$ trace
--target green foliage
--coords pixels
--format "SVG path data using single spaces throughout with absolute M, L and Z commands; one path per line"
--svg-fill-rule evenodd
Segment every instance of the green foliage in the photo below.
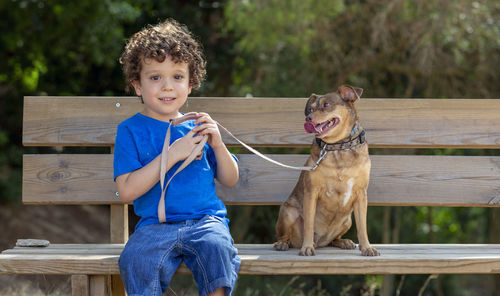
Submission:
M 21 167 L 22 151 L 18 146 L 9 145 L 8 132 L 0 128 L 0 195 L 0 201 L 13 202 L 17 201 L 21 191 L 21 186 L 12 186 L 12 184 L 21 184 L 21 172 L 19 168 Z
M 343 83 L 348 83 L 364 88 L 368 97 L 495 97 L 500 93 L 498 69 L 500 65 L 499 27 L 494 20 L 498 18 L 500 4 L 494 1 L 481 2 L 459 1 L 369 1 L 294 1 L 288 2 L 259 0 L 255 1 L 235 0 L 229 2 L 225 10 L 227 29 L 238 37 L 237 47 L 240 53 L 236 61 L 237 69 L 233 77 L 233 91 L 241 96 L 250 93 L 256 96 L 307 96 L 313 92 L 320 93 L 328 91 Z
M 117 59 L 124 44 L 123 24 L 134 20 L 140 15 L 140 10 L 123 1 L 79 1 L 75 2 L 59 1 L 0 1 L 0 12 L 2 19 L 0 26 L 0 46 L 4 60 L 0 65 L 0 121 L 2 128 L 0 132 L 0 192 L 0 202 L 19 201 L 21 189 L 21 162 L 22 154 L 21 145 L 22 96 L 37 94 L 66 95 L 91 95 L 99 93 L 113 93 L 123 88 L 122 76 L 117 65 Z
M 0 25 L 3 33 L 0 39 L 0 44 L 9 58 L 7 63 L 0 68 L 0 73 L 9 77 L 9 84 L 14 86 L 23 94 L 41 91 L 52 94 L 66 93 L 71 94 L 78 94 L 87 91 L 87 84 L 97 84 L 88 77 L 93 77 L 93 71 L 107 69 L 116 67 L 116 61 L 122 49 L 124 38 L 122 24 L 135 19 L 140 13 L 139 9 L 118 1 L 80 1 L 76 2 L 58 1 L 3 1 L 0 11 L 6 18 Z

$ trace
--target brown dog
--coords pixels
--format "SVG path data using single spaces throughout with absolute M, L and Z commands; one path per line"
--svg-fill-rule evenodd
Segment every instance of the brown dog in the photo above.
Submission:
M 310 156 L 305 165 L 312 166 L 317 164 L 317 168 L 312 171 L 302 171 L 297 184 L 290 196 L 281 206 L 276 227 L 278 241 L 274 245 L 276 250 L 285 251 L 290 247 L 301 248 L 299 255 L 311 256 L 315 254 L 315 248 L 330 245 L 344 249 L 354 249 L 357 245 L 350 240 L 341 238 L 350 228 L 352 224 L 351 216 L 353 211 L 355 216 L 360 250 L 363 256 L 377 256 L 380 252 L 371 247 L 368 239 L 366 226 L 367 204 L 367 191 L 371 165 L 364 131 L 358 122 L 358 115 L 354 103 L 361 96 L 363 89 L 343 85 L 335 92 L 324 95 L 318 95 L 312 94 L 307 102 L 305 110 L 306 122 L 304 126 L 307 132 L 315 132 L 316 138 L 312 145 Z

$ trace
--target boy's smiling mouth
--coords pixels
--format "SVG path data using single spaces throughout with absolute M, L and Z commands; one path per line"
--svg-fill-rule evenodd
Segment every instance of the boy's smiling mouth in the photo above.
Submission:
M 165 97 L 163 98 L 159 98 L 160 101 L 165 102 L 170 102 L 175 100 L 177 98 Z

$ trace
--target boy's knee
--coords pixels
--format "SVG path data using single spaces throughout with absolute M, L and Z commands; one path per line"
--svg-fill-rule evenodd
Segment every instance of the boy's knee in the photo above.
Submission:
M 208 254 L 216 254 L 220 256 L 227 256 L 231 257 L 237 255 L 237 249 L 234 247 L 233 242 L 231 237 L 223 237 L 219 236 L 217 237 L 213 237 L 206 239 L 202 241 L 199 247 L 200 249 Z
M 134 259 L 137 256 L 130 256 L 126 248 L 125 248 L 119 258 L 118 263 L 120 271 L 120 272 L 124 272 L 129 269 L 134 269 L 135 264 Z
M 142 270 L 144 266 L 151 268 L 151 267 L 150 263 L 154 263 L 154 258 L 149 258 L 138 255 L 135 251 L 136 250 L 131 250 L 127 248 L 125 248 L 120 256 L 118 263 L 120 271 L 133 270 Z

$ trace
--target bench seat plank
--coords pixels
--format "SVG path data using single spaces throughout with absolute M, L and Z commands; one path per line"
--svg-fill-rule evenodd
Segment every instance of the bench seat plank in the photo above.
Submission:
M 497 112 L 500 108 L 500 100 L 490 99 L 361 99 L 358 104 L 361 123 L 367 130 L 367 138 L 372 148 L 379 147 L 445 147 L 498 148 L 500 144 L 500 117 Z M 23 135 L 23 145 L 28 146 L 113 146 L 117 124 L 133 114 L 140 111 L 144 108 L 137 97 L 32 97 L 26 96 L 24 100 Z M 208 113 L 246 143 L 257 146 L 310 146 L 311 136 L 304 131 L 303 126 L 306 98 L 190 98 L 188 106 L 181 111 L 203 111 Z M 235 141 L 223 134 L 225 142 L 234 145 Z
M 242 263 L 239 274 L 388 274 L 451 273 L 455 274 L 470 273 L 500 273 L 500 244 L 405 244 L 373 245 L 382 252 L 380 257 L 361 257 L 359 250 L 342 250 L 335 248 L 318 248 L 316 256 L 298 256 L 298 249 L 294 249 L 284 252 L 275 251 L 271 244 L 237 244 Z M 55 244 L 45 248 L 16 248 L 4 251 L 0 256 L 0 273 L 31 274 L 35 273 L 56 274 L 118 274 L 118 259 L 124 244 L 91 244 L 73 245 Z M 183 265 L 178 272 L 184 273 L 189 272 Z
M 415 205 L 454 206 L 500 206 L 500 157 L 388 155 L 372 155 L 371 181 L 368 191 L 368 200 L 370 205 L 411 206 Z M 113 179 L 112 164 L 113 156 L 105 154 L 89 154 L 83 155 L 65 154 L 49 155 L 23 155 L 23 203 L 30 204 L 120 204 L 121 200 L 116 195 L 116 189 Z M 296 183 L 300 172 L 282 168 L 261 159 L 254 155 L 239 154 L 240 179 L 237 185 L 231 189 L 218 186 L 218 194 L 228 204 L 245 204 L 278 205 L 286 199 Z M 288 164 L 300 166 L 304 164 L 307 155 L 269 155 L 274 159 Z

